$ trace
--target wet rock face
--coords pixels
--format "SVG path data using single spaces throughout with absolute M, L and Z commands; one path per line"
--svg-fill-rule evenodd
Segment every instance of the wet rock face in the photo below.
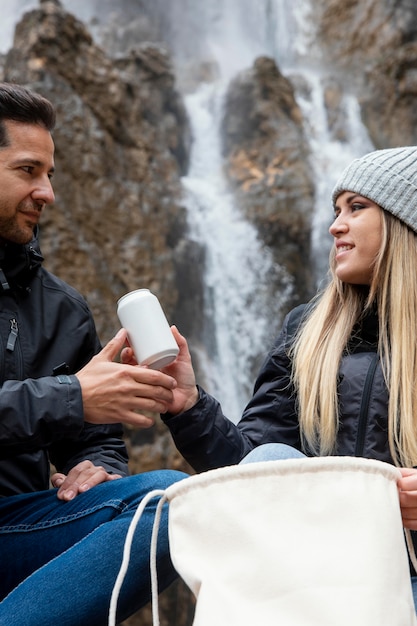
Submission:
M 27 84 L 50 99 L 57 108 L 57 126 L 53 134 L 56 148 L 55 205 L 47 209 L 41 231 L 41 244 L 47 267 L 77 287 L 87 298 L 95 314 L 99 333 L 104 342 L 119 328 L 115 312 L 116 299 L 129 290 L 145 286 L 156 292 L 168 314 L 174 309 L 177 299 L 175 256 L 186 230 L 185 213 L 181 203 L 180 174 L 187 168 L 189 145 L 188 123 L 182 102 L 174 87 L 174 77 L 166 51 L 155 46 L 143 45 L 115 63 L 95 44 L 83 24 L 54 2 L 42 2 L 40 9 L 27 13 L 16 28 L 14 47 L 5 58 L 4 79 Z
M 276 261 L 295 279 L 296 287 L 292 305 L 311 296 L 312 282 L 309 266 L 304 260 L 309 257 L 314 186 L 308 164 L 308 147 L 303 131 L 301 112 L 295 100 L 293 87 L 289 80 L 282 75 L 272 58 L 257 58 L 252 68 L 240 74 L 230 85 L 225 103 L 223 130 L 227 174 L 236 192 L 237 201 L 251 221 L 255 224 L 262 239 L 272 250 Z
M 361 100 L 363 118 L 376 148 L 382 148 L 417 144 L 417 109 L 416 105 L 417 93 L 417 43 L 410 42 L 381 56 L 372 66 L 367 73 L 369 84 L 369 90 Z
M 415 102 L 417 91 L 417 4 L 406 0 L 395 2 L 391 0 L 368 0 L 364 2 L 356 0 L 341 3 L 336 0 L 319 0 L 315 5 L 314 18 L 317 28 L 317 38 L 321 43 L 322 60 L 326 58 L 325 65 L 338 76 L 340 82 L 345 90 L 350 90 L 358 96 L 361 107 L 363 121 L 376 148 L 384 148 L 417 143 L 417 116 Z

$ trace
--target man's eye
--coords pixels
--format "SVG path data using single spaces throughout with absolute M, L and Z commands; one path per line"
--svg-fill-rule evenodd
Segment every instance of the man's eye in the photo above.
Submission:
M 21 166 L 21 169 L 27 173 L 31 174 L 33 170 L 33 166 Z

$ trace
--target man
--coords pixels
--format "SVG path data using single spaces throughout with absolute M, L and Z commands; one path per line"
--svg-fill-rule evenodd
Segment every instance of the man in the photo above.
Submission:
M 48 100 L 20 86 L 0 82 L 0 600 L 0 625 L 9 626 L 106 625 L 112 589 L 119 571 L 126 532 L 137 507 L 144 495 L 152 489 L 163 489 L 186 475 L 176 471 L 157 471 L 128 477 L 126 449 L 122 440 L 122 422 L 146 428 L 153 422 L 140 412 L 147 410 L 165 412 L 176 381 L 161 372 L 113 361 L 127 340 L 123 329 L 101 350 L 91 314 L 84 299 L 75 290 L 44 269 L 36 237 L 39 220 L 46 205 L 55 201 L 51 181 L 54 170 L 54 146 L 51 133 L 55 123 L 55 111 Z M 118 620 L 123 620 L 150 600 L 149 549 L 154 510 L 149 506 L 135 537 L 129 570 L 119 597 Z M 169 557 L 166 511 L 158 544 L 158 577 L 161 589 L 176 577 Z M 50 460 L 58 471 L 50 477 L 54 489 L 49 489 Z

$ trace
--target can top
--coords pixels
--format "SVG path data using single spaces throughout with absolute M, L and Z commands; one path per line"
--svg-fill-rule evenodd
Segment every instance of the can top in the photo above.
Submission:
M 149 289 L 145 288 L 141 288 L 141 289 L 134 290 L 129 292 L 124 295 L 117 301 L 117 305 L 120 305 L 121 302 L 126 299 L 132 296 L 133 295 L 137 295 L 135 296 L 141 295 L 145 296 L 146 295 L 152 295 Z

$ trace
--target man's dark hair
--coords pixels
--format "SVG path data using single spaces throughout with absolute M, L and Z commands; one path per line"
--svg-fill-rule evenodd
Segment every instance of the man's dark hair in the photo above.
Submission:
M 9 139 L 3 122 L 8 120 L 39 125 L 51 132 L 55 126 L 56 116 L 54 107 L 48 100 L 39 94 L 17 84 L 4 82 L 0 82 L 0 148 L 9 145 Z

